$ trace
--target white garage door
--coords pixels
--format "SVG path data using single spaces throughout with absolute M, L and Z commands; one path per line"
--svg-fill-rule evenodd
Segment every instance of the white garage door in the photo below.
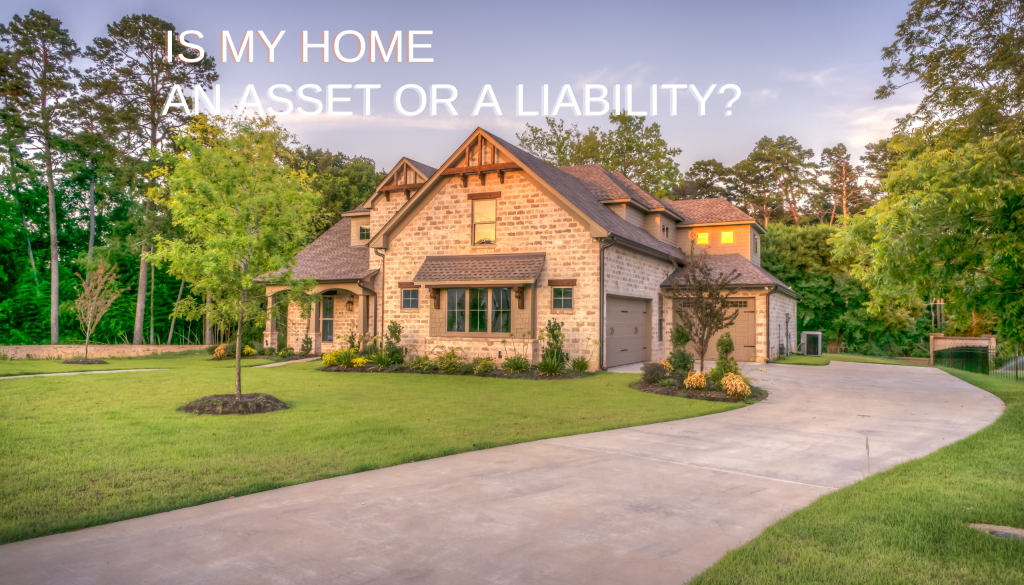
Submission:
M 607 367 L 612 367 L 645 361 L 647 354 L 647 326 L 648 320 L 647 309 L 648 301 L 644 299 L 637 299 L 607 296 L 606 330 L 605 334 Z

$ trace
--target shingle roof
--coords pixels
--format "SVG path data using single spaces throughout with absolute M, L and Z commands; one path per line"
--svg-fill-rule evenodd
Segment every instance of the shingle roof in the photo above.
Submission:
M 406 157 L 406 160 L 428 179 L 437 171 L 437 169 L 428 165 L 413 160 Z
M 684 224 L 722 223 L 729 222 L 755 222 L 754 218 L 744 212 L 724 198 L 715 198 L 711 199 L 666 201 L 685 218 Z
M 739 254 L 725 254 L 723 255 L 709 255 L 705 257 L 708 265 L 712 270 L 713 274 L 717 277 L 735 270 L 740 275 L 730 284 L 744 286 L 779 286 L 784 292 L 800 300 L 801 296 L 781 281 L 762 268 L 754 264 L 746 258 Z M 675 283 L 679 284 L 683 282 L 682 273 L 685 268 L 678 268 L 662 283 L 661 287 L 668 287 Z
M 313 278 L 319 281 L 346 280 L 357 280 L 367 277 L 376 271 L 369 268 L 369 250 L 367 246 L 351 246 L 351 218 L 343 217 L 340 221 L 325 232 L 297 255 L 293 275 L 297 278 Z
M 580 180 L 567 172 L 554 166 L 487 131 L 488 137 L 506 149 L 528 168 L 596 223 L 616 237 L 664 254 L 673 258 L 681 259 L 682 255 L 679 249 L 656 238 L 645 230 L 630 223 L 609 209 L 594 196 Z
M 589 164 L 567 167 L 559 167 L 563 171 L 577 178 L 594 196 L 603 201 L 628 198 L 642 208 L 649 211 L 664 208 L 670 214 L 681 220 L 684 219 L 676 210 L 666 205 L 667 201 L 653 197 L 621 173 L 609 171 L 599 164 Z
M 418 283 L 466 283 L 489 282 L 535 282 L 545 263 L 545 252 L 521 254 L 489 254 L 442 256 L 429 256 L 425 258 L 412 282 Z

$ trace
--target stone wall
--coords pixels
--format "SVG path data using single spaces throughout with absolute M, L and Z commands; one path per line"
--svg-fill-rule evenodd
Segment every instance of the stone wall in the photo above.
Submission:
M 206 346 L 196 345 L 97 345 L 89 344 L 89 358 L 139 357 L 157 354 L 178 352 L 205 349 Z M 82 345 L 34 345 L 0 346 L 0 355 L 8 359 L 70 359 L 84 357 L 84 344 Z
M 799 342 L 796 323 L 797 311 L 797 301 L 790 296 L 776 292 L 771 295 L 770 303 L 769 354 L 770 359 L 779 359 L 779 343 L 786 345 L 790 353 L 796 352 Z M 786 337 L 787 314 L 789 324 L 788 328 L 789 336 L 788 343 Z

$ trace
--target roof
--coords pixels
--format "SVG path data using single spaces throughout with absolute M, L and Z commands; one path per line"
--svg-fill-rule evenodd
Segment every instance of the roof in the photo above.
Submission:
M 428 165 L 413 160 L 406 157 L 405 158 L 406 161 L 413 166 L 428 179 L 437 171 L 437 169 Z
M 526 168 L 533 172 L 584 214 L 613 236 L 632 243 L 676 259 L 682 259 L 682 254 L 679 249 L 656 238 L 645 230 L 630 223 L 608 208 L 576 177 L 562 169 L 558 168 L 488 132 L 484 131 L 490 138 L 508 151 Z
M 530 283 L 535 282 L 545 263 L 545 253 L 529 253 L 525 254 L 489 254 L 438 256 L 427 256 L 412 281 L 416 283 L 482 283 L 487 282 Z
M 319 281 L 361 280 L 377 271 L 369 269 L 369 250 L 367 246 L 351 246 L 351 218 L 344 217 L 295 256 L 297 261 L 292 274 L 297 278 L 313 278 Z
M 621 173 L 608 171 L 601 164 L 588 164 L 568 167 L 560 167 L 561 170 L 573 176 L 582 182 L 589 192 L 602 201 L 629 199 L 638 206 L 647 211 L 665 209 L 671 215 L 683 221 L 684 217 L 674 209 L 666 205 L 667 201 L 653 197 Z
M 781 281 L 762 268 L 754 264 L 740 254 L 725 254 L 723 255 L 705 255 L 706 261 L 713 273 L 717 277 L 735 270 L 739 275 L 731 284 L 731 286 L 778 286 L 782 291 L 798 300 L 803 297 Z M 674 283 L 679 284 L 683 283 L 682 276 L 684 268 L 677 268 L 660 286 L 669 287 Z
M 684 224 L 701 224 L 739 222 L 757 223 L 752 217 L 724 198 L 666 201 L 685 218 Z

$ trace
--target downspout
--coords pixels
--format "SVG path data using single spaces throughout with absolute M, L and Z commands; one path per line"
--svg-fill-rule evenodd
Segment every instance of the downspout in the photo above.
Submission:
M 771 345 L 770 336 L 771 329 L 770 316 L 770 300 L 771 294 L 775 291 L 776 287 L 764 287 L 769 292 L 766 296 L 766 347 L 765 364 L 770 362 Z
M 600 345 L 599 358 L 599 369 L 605 371 L 605 329 L 604 325 L 605 317 L 605 306 L 606 302 L 605 295 L 605 272 L 604 251 L 615 243 L 615 236 L 613 235 L 606 239 L 607 243 L 601 245 L 599 253 L 599 277 L 600 281 L 599 288 L 599 341 Z
M 381 276 L 381 287 L 379 296 L 380 310 L 380 319 L 381 327 L 378 331 L 378 335 L 383 335 L 384 329 L 384 292 L 386 284 L 385 278 L 386 260 L 386 256 L 378 249 L 374 247 L 374 253 L 382 259 Z

